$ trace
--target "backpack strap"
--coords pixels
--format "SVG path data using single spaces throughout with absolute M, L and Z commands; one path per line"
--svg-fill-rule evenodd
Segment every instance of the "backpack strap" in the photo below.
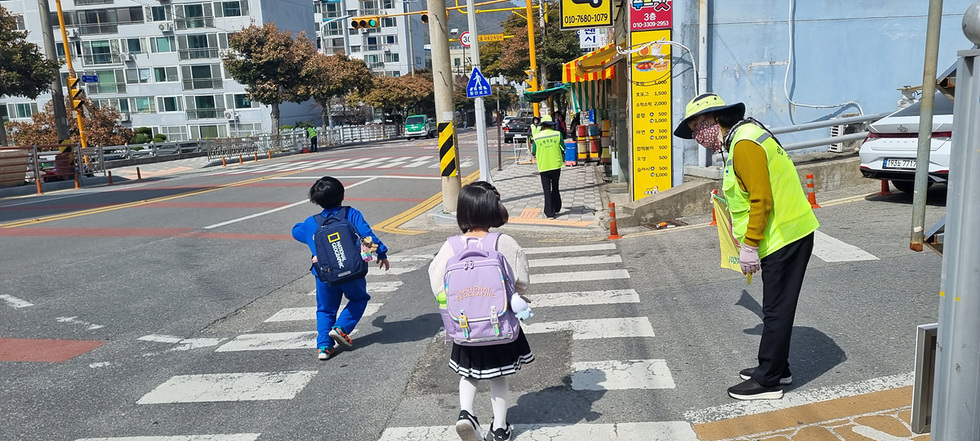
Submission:
M 500 237 L 500 233 L 493 232 L 488 234 L 480 240 L 486 249 L 490 249 L 497 250 L 497 245 Z
M 326 221 L 326 217 L 325 217 L 321 214 L 315 214 L 313 217 L 318 226 L 322 226 Z

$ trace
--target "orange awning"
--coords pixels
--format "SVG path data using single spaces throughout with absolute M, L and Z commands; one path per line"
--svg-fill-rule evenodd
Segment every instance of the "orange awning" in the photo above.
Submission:
M 615 43 L 611 43 L 573 60 L 563 65 L 562 81 L 565 83 L 584 82 L 590 81 L 612 79 L 614 78 L 614 68 L 612 65 L 619 57 L 618 51 Z

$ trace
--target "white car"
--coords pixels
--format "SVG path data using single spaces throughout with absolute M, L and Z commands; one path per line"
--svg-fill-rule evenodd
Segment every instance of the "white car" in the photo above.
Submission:
M 908 193 L 913 192 L 918 144 L 919 117 L 921 101 L 913 104 L 873 123 L 868 128 L 869 134 L 862 144 L 859 153 L 862 176 L 872 179 L 889 180 L 899 190 Z M 938 182 L 945 183 L 948 178 L 953 120 L 953 104 L 943 93 L 937 93 L 935 99 L 929 170 L 929 186 Z

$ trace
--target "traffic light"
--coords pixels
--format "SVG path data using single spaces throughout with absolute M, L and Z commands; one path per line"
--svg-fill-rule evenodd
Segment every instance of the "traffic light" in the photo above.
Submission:
M 428 23 L 429 21 L 428 14 L 426 13 L 424 13 L 420 16 L 422 23 Z
M 351 29 L 360 29 L 375 28 L 380 27 L 380 21 L 379 17 L 375 16 L 365 16 L 361 17 L 354 17 L 351 21 Z
M 82 106 L 84 101 L 84 97 L 80 82 L 78 78 L 73 76 L 68 76 L 67 79 L 68 93 L 72 103 L 72 107 L 79 110 Z

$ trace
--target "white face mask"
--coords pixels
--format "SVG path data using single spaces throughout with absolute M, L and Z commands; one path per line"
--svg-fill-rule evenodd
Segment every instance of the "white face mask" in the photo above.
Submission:
M 699 121 L 692 130 L 693 139 L 704 147 L 710 149 L 714 154 L 722 151 L 723 143 L 720 126 L 716 122 L 706 119 Z

